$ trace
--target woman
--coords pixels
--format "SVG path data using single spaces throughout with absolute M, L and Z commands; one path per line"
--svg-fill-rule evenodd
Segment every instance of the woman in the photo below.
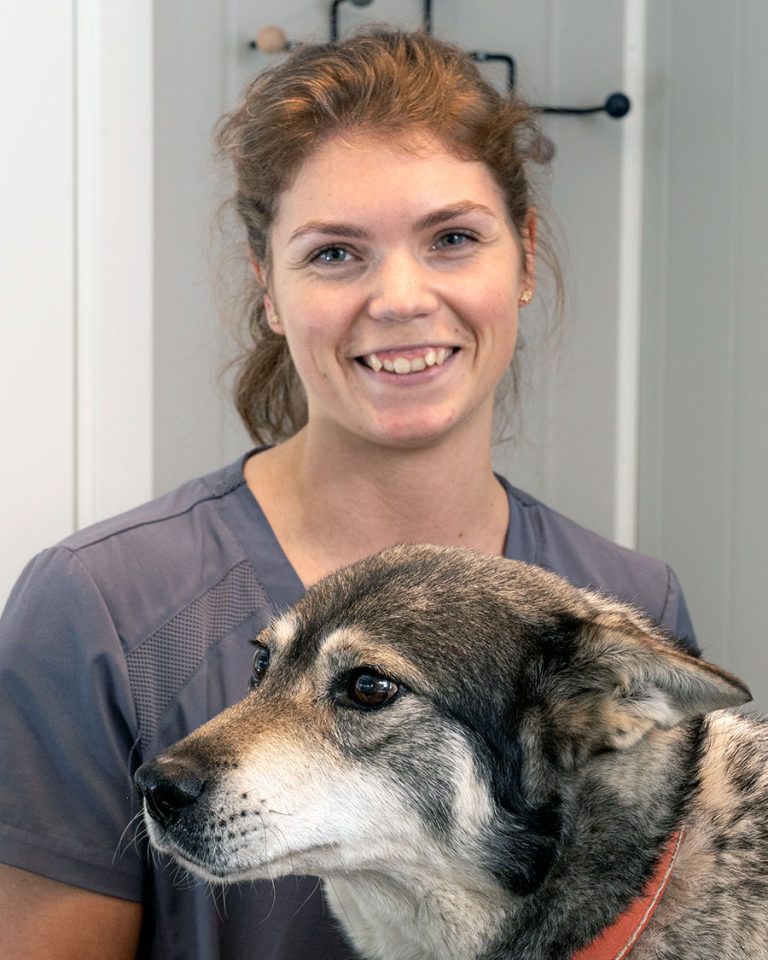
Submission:
M 519 312 L 533 297 L 537 227 L 523 162 L 532 127 L 526 109 L 491 90 L 464 53 L 425 36 L 392 33 L 357 37 L 333 47 L 304 47 L 250 85 L 243 104 L 224 121 L 219 140 L 237 170 L 237 206 L 246 226 L 255 287 L 251 317 L 254 344 L 238 378 L 237 404 L 257 443 L 279 442 L 159 500 L 74 536 L 34 560 L 18 584 L 2 622 L 3 767 L 14 772 L 0 792 L 0 882 L 6 955 L 32 957 L 177 957 L 342 958 L 350 955 L 326 915 L 315 879 L 297 879 L 212 892 L 149 860 L 130 820 L 139 810 L 130 777 L 139 764 L 246 693 L 252 652 L 247 640 L 323 574 L 396 542 L 413 541 L 460 545 L 539 563 L 571 579 L 633 602 L 693 645 L 686 608 L 673 574 L 663 565 L 620 549 L 571 523 L 493 475 L 491 436 L 495 390 L 514 360 Z

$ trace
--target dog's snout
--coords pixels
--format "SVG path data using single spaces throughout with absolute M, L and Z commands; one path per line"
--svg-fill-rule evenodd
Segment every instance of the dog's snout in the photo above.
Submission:
M 156 759 L 141 765 L 134 775 L 134 782 L 144 799 L 147 811 L 153 819 L 166 828 L 176 822 L 184 809 L 194 803 L 203 791 L 205 781 L 190 763 L 167 759 Z

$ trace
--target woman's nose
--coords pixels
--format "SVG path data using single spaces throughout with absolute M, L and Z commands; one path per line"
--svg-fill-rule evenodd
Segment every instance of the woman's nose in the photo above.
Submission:
M 401 322 L 431 314 L 438 307 L 438 297 L 430 281 L 430 272 L 428 266 L 410 253 L 389 257 L 381 263 L 376 273 L 374 290 L 369 300 L 369 313 L 375 320 Z

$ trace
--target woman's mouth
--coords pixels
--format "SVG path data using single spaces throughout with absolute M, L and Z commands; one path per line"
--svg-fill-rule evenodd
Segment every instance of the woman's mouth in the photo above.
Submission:
M 436 347 L 427 347 L 415 349 L 382 351 L 361 356 L 357 359 L 363 364 L 378 373 L 382 370 L 400 375 L 405 375 L 422 371 L 429 367 L 442 366 L 448 358 L 455 353 L 456 348 Z

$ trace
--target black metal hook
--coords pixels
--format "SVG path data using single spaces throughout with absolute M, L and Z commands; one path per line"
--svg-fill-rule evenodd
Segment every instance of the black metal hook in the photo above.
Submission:
M 338 9 L 341 4 L 345 2 L 351 2 L 354 6 L 361 7 L 368 6 L 374 0 L 333 0 L 330 11 L 330 41 L 335 43 L 338 39 Z
M 544 114 L 579 115 L 585 115 L 605 112 L 614 119 L 618 119 L 627 115 L 631 108 L 631 100 L 623 93 L 617 92 L 608 96 L 602 105 L 587 107 L 568 107 L 534 106 L 535 111 Z M 516 66 L 514 58 L 506 54 L 499 54 L 482 51 L 476 51 L 469 54 L 475 62 L 501 61 L 507 65 L 507 86 L 508 92 L 512 93 L 516 82 Z
M 516 67 L 515 60 L 510 55 L 504 54 L 495 54 L 482 51 L 470 52 L 470 57 L 477 62 L 500 61 L 506 63 L 508 75 L 507 80 L 507 88 L 510 93 L 513 90 L 516 82 Z
M 603 104 L 592 107 L 535 107 L 540 113 L 570 115 L 585 115 L 603 112 L 615 119 L 619 119 L 627 115 L 631 108 L 631 100 L 623 93 L 617 92 L 608 96 Z
M 424 0 L 423 19 L 423 26 L 426 33 L 431 35 L 432 31 L 432 0 Z
M 341 4 L 345 2 L 350 2 L 354 5 L 360 7 L 367 6 L 374 0 L 332 0 L 329 17 L 330 23 L 330 36 L 331 42 L 336 42 L 339 36 L 338 23 L 338 9 Z M 424 0 L 423 15 L 423 28 L 427 34 L 431 34 L 432 30 L 432 0 Z

